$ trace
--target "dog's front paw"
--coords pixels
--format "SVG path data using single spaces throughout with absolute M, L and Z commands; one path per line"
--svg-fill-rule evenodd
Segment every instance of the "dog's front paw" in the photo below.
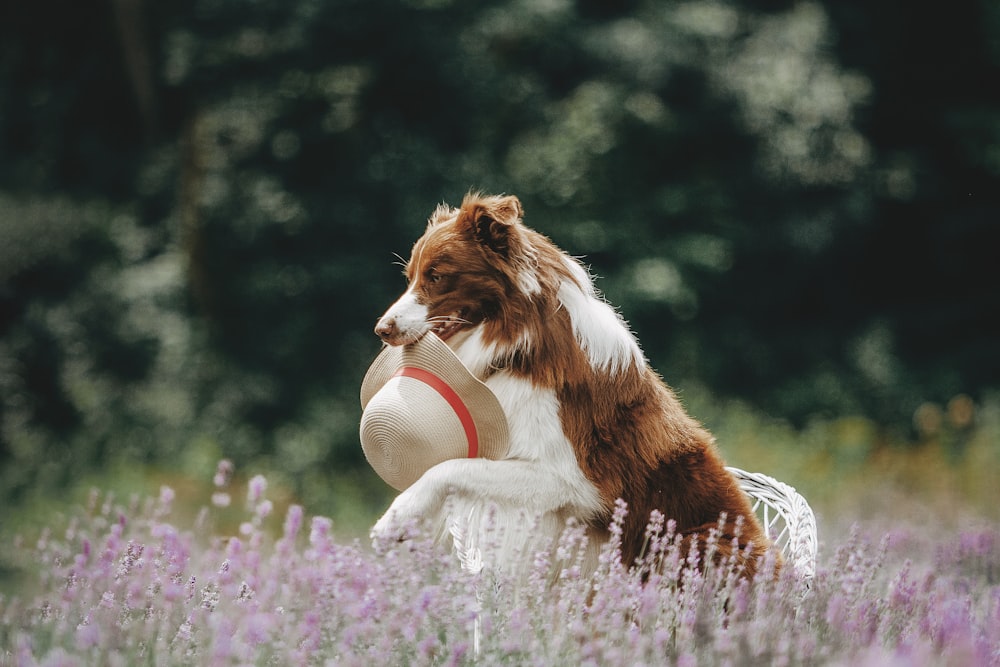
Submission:
M 432 519 L 432 494 L 429 494 L 414 486 L 397 497 L 390 507 L 371 529 L 370 535 L 376 550 L 384 550 L 396 543 L 417 538 L 426 528 L 426 523 Z
M 391 547 L 393 544 L 411 539 L 417 534 L 417 522 L 412 519 L 403 519 L 391 508 L 375 523 L 370 532 L 370 537 L 377 552 L 382 552 Z
M 403 544 L 409 544 L 411 548 L 430 538 L 428 522 L 414 518 L 402 518 L 387 512 L 373 527 L 370 532 L 370 536 L 375 553 L 379 555 L 385 555 Z

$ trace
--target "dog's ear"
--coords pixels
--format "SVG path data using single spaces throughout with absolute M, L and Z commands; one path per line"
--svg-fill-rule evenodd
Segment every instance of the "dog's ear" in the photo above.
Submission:
M 509 257 L 513 247 L 517 245 L 518 231 L 516 227 L 524 213 L 521 204 L 516 196 L 484 197 L 470 193 L 463 201 L 459 215 L 459 225 L 469 233 L 477 242 L 504 257 Z

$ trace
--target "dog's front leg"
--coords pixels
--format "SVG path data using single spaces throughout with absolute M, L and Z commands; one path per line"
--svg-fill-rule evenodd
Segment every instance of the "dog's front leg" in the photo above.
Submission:
M 529 516 L 538 516 L 565 509 L 585 522 L 603 511 L 599 491 L 575 468 L 571 469 L 579 478 L 566 478 L 566 470 L 558 470 L 535 461 L 516 460 L 454 459 L 433 466 L 415 483 L 397 497 L 388 510 L 373 527 L 372 536 L 376 539 L 396 539 L 406 537 L 406 532 L 417 523 L 428 521 L 443 524 L 445 501 L 452 494 L 484 506 L 494 505 L 502 510 L 523 511 Z

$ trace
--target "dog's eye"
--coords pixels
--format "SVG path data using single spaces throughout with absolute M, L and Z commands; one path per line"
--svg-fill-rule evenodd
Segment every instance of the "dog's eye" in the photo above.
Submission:
M 432 269 L 427 275 L 427 279 L 432 283 L 436 283 L 440 282 L 443 276 Z

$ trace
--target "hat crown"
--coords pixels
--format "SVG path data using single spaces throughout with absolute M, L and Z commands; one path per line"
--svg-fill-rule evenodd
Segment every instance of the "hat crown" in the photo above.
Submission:
M 505 413 L 489 387 L 472 375 L 450 348 L 433 333 L 429 333 L 410 345 L 384 348 L 367 372 L 361 387 L 362 416 L 360 430 L 362 448 L 370 465 L 387 483 L 399 490 L 407 488 L 428 469 L 445 460 L 464 457 L 504 458 L 508 449 L 508 427 Z

